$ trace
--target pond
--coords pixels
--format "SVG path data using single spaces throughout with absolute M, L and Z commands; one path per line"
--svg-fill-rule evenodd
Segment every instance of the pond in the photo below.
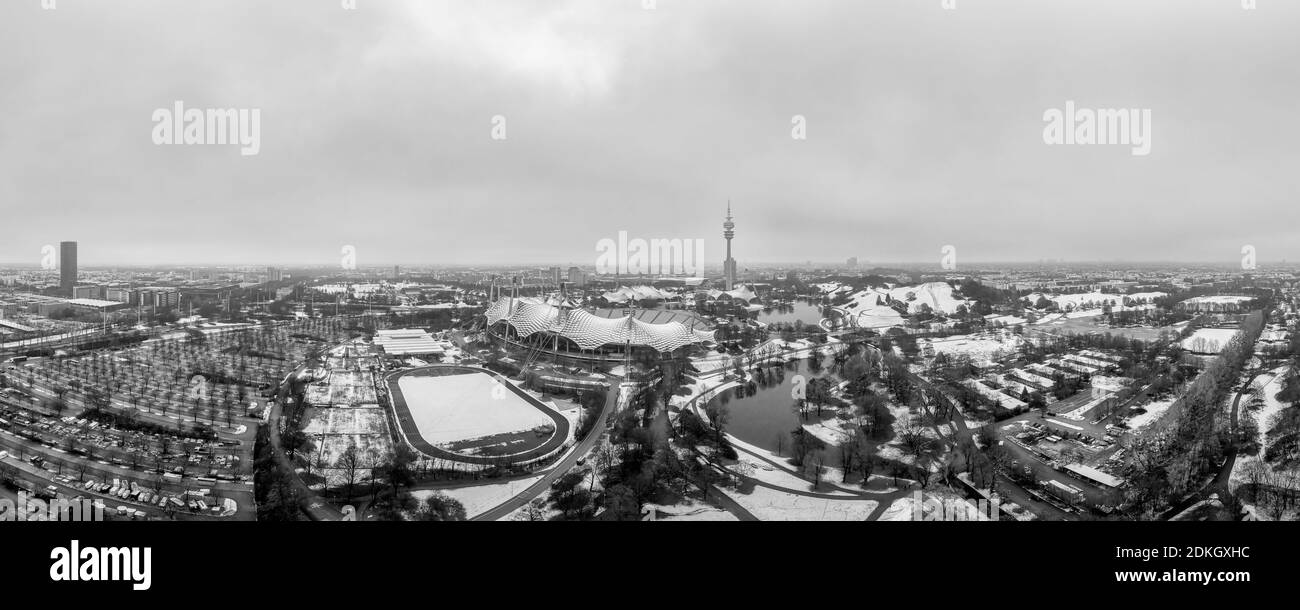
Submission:
M 788 304 L 782 304 L 760 310 L 757 316 L 757 320 L 766 324 L 779 323 L 788 323 L 792 324 L 797 321 L 801 321 L 805 324 L 811 326 L 817 325 L 823 316 L 821 305 L 815 302 L 800 299 Z
M 803 359 L 765 368 L 762 379 L 751 385 L 732 388 L 711 400 L 726 402 L 730 416 L 726 428 L 727 432 L 747 443 L 772 451 L 778 450 L 778 437 L 782 438 L 782 453 L 788 456 L 790 448 L 789 433 L 804 423 L 812 423 L 816 417 L 815 413 L 803 423 L 793 409 L 794 401 L 792 393 L 796 376 L 801 375 L 806 379 L 832 376 L 833 356 L 822 356 L 822 367 L 813 367 L 811 359 Z M 834 410 L 824 410 L 823 419 L 833 417 Z

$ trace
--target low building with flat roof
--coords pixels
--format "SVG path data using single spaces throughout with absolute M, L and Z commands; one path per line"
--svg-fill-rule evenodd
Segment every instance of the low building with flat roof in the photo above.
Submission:
M 421 329 L 392 329 L 390 330 L 377 330 L 374 339 L 374 344 L 382 348 L 384 353 L 391 356 L 424 356 L 441 355 L 446 351 L 447 345 L 444 341 L 437 340 L 427 332 Z
M 1064 469 L 1077 475 L 1087 480 L 1112 488 L 1117 488 L 1123 485 L 1124 481 L 1118 478 L 1094 468 L 1078 463 L 1074 463 L 1065 466 Z

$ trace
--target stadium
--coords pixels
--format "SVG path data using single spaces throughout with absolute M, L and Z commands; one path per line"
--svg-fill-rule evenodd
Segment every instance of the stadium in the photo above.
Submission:
M 397 371 L 387 376 L 386 382 L 398 427 L 406 442 L 425 455 L 445 463 L 457 463 L 481 466 L 537 463 L 552 457 L 564 448 L 573 437 L 569 420 L 554 409 L 494 372 L 476 367 L 455 365 L 437 365 Z
M 542 298 L 534 297 L 500 296 L 485 310 L 486 334 L 489 340 L 514 352 L 526 351 L 526 363 L 544 356 L 557 362 L 579 365 L 616 364 L 643 358 L 658 358 L 681 350 L 713 343 L 715 339 L 711 323 L 689 311 L 654 309 L 584 309 L 572 300 L 557 296 Z

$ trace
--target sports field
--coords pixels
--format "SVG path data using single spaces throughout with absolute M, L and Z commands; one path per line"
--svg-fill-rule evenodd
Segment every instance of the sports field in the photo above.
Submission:
M 389 378 L 398 422 L 408 440 L 420 451 L 443 458 L 475 462 L 508 455 L 512 459 L 530 459 L 553 452 L 569 439 L 569 421 L 494 373 L 475 368 L 434 366 L 402 372 Z
M 440 445 L 501 434 L 528 431 L 551 423 L 550 418 L 520 397 L 500 386 L 500 381 L 485 373 L 472 373 L 438 376 L 405 376 L 398 382 L 409 409 L 422 437 L 432 443 Z

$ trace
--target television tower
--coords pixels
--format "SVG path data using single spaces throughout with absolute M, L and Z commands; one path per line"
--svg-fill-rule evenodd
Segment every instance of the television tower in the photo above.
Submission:
M 723 235 L 726 241 L 726 257 L 723 264 L 723 269 L 725 286 L 725 290 L 729 291 L 734 289 L 736 280 L 736 262 L 732 256 L 731 243 L 734 236 L 734 223 L 732 220 L 730 201 L 728 200 L 727 212 L 726 219 L 723 225 L 724 230 Z

